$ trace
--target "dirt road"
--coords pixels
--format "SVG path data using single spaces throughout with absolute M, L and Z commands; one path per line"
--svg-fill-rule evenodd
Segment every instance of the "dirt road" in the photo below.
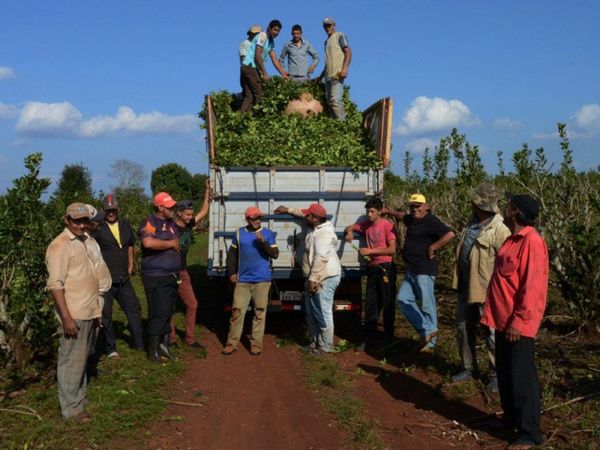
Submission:
M 220 355 L 221 342 L 215 333 L 203 331 L 203 342 L 208 348 L 208 358 L 200 359 L 189 353 L 184 354 L 188 368 L 173 390 L 172 401 L 203 405 L 199 407 L 171 404 L 161 419 L 149 426 L 150 438 L 144 445 L 151 449 L 342 449 L 353 448 L 350 439 L 307 387 L 302 373 L 300 349 L 295 344 L 276 348 L 276 334 L 265 335 L 265 350 L 260 357 L 251 356 L 244 346 L 231 356 Z M 469 399 L 465 401 L 447 400 L 438 392 L 439 376 L 418 368 L 406 374 L 406 357 L 381 361 L 380 355 L 348 351 L 333 357 L 348 374 L 361 373 L 355 377 L 356 394 L 363 400 L 365 416 L 373 420 L 384 448 L 425 450 L 456 447 L 469 448 L 502 448 L 506 445 L 505 436 L 493 430 L 493 420 L 486 416 L 493 410 L 487 409 L 481 400 Z

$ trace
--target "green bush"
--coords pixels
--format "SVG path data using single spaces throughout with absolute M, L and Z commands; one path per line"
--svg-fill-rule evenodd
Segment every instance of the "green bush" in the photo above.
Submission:
M 344 98 L 347 114 L 346 121 L 339 121 L 322 114 L 305 118 L 297 114 L 287 116 L 283 114 L 289 102 L 298 98 L 303 92 L 309 92 L 324 105 L 326 105 L 323 85 L 312 83 L 302 84 L 278 78 L 273 78 L 263 83 L 263 97 L 250 113 L 242 113 L 236 110 L 239 106 L 239 98 L 226 91 L 212 92 L 216 120 L 214 134 L 216 154 L 216 164 L 227 167 L 236 166 L 274 166 L 278 165 L 291 166 L 313 165 L 328 166 L 348 166 L 358 171 L 382 166 L 373 150 L 366 129 L 362 127 L 362 115 L 350 100 L 349 89 L 345 88 Z M 199 113 L 202 119 L 206 120 L 206 110 Z

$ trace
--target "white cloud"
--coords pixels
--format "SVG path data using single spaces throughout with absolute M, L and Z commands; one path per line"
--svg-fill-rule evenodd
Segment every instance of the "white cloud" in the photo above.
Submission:
M 32 137 L 76 137 L 82 118 L 81 114 L 70 102 L 54 103 L 28 102 L 22 109 L 16 127 L 17 131 L 24 135 Z
M 502 129 L 506 130 L 515 129 L 523 127 L 523 123 L 522 122 L 505 117 L 506 118 L 498 118 L 493 121 L 493 124 L 494 128 L 498 129 Z
M 454 127 L 480 124 L 479 119 L 471 113 L 470 109 L 460 100 L 447 100 L 439 97 L 433 98 L 422 96 L 415 98 L 394 130 L 397 134 L 404 135 L 419 134 L 443 130 L 448 130 Z
M 0 66 L 0 80 L 3 79 L 8 79 L 13 78 L 16 76 L 16 72 L 11 68 L 6 66 Z
M 405 144 L 405 149 L 413 153 L 422 153 L 427 147 L 432 152 L 435 148 L 435 143 L 432 139 L 426 138 L 418 138 L 420 139 L 415 139 Z
M 18 108 L 13 105 L 7 104 L 0 102 L 0 119 L 9 119 L 18 116 L 19 112 Z
M 69 102 L 55 103 L 28 102 L 22 110 L 16 128 L 21 135 L 32 137 L 53 137 L 82 138 L 89 139 L 124 134 L 187 134 L 197 129 L 199 119 L 193 115 L 170 116 L 156 111 L 137 114 L 128 106 L 120 106 L 114 116 L 97 116 L 85 121 L 79 110 Z
M 571 119 L 573 126 L 575 130 L 585 135 L 592 136 L 600 133 L 600 104 L 589 104 L 581 107 Z

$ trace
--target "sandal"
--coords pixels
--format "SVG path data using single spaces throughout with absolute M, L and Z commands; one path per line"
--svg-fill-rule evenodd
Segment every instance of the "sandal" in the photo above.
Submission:
M 224 355 L 231 355 L 238 350 L 230 344 L 228 344 L 223 348 L 221 353 Z
M 251 355 L 255 356 L 259 356 L 262 352 L 262 350 L 260 347 L 256 345 L 252 345 L 250 351 Z

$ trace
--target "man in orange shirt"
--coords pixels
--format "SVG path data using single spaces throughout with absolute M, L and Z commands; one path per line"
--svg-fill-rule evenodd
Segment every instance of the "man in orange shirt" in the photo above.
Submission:
M 518 429 L 518 438 L 510 448 L 530 448 L 541 443 L 543 438 L 540 428 L 540 389 L 534 355 L 534 341 L 540 325 L 546 305 L 549 273 L 549 259 L 545 241 L 533 226 L 539 213 L 539 203 L 528 195 L 517 195 L 507 194 L 508 200 L 503 212 L 504 222 L 512 233 L 498 251 L 492 276 L 487 291 L 486 302 L 481 323 L 496 331 L 496 366 L 500 396 L 503 409 L 503 423 L 508 429 Z

